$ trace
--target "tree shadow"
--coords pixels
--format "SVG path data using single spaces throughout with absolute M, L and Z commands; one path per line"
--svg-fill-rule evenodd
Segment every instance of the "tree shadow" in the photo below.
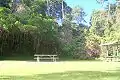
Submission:
M 75 71 L 71 72 L 67 72 L 59 73 L 43 74 L 40 74 L 28 76 L 0 76 L 0 79 L 5 80 L 120 80 L 120 75 L 119 77 L 120 73 L 120 72 L 110 73 L 112 72 L 107 72 L 93 71 Z
M 34 58 L 34 56 L 12 56 L 8 57 L 2 57 L 1 56 L 0 61 L 32 61 L 30 62 L 35 61 Z
M 0 61 L 22 61 L 35 62 L 38 60 L 34 59 L 34 56 L 14 56 L 4 57 L 0 56 Z M 79 59 L 67 58 L 63 58 L 59 57 L 59 59 L 55 62 L 60 62 L 73 61 L 91 61 L 89 62 L 94 61 L 101 61 L 99 60 L 91 60 L 93 59 L 89 60 L 83 60 Z M 46 62 L 54 62 L 51 60 L 41 60 L 39 61 Z
M 116 67 L 116 69 L 114 70 L 106 70 L 109 72 L 120 72 L 120 67 Z

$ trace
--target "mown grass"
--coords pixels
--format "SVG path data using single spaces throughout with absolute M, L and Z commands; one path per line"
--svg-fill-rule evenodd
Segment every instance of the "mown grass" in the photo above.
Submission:
M 46 74 L 35 75 L 27 76 L 2 76 L 1 75 L 0 80 L 120 80 L 120 72 L 112 73 L 106 72 L 92 71 L 80 71 L 76 72 L 68 72 L 60 73 Z
M 51 62 L 42 62 L 36 63 L 38 62 L 21 61 L 0 61 L 0 80 L 120 80 L 120 63 L 118 62 L 102 62 L 94 61 L 96 62 L 86 61 L 75 61 Z

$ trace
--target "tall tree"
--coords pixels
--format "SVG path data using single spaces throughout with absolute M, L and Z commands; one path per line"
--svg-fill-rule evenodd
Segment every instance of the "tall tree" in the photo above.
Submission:
M 72 9 L 72 13 L 73 21 L 77 24 L 84 24 L 82 23 L 86 22 L 84 18 L 85 18 L 86 15 L 84 11 L 81 7 L 77 6 Z
M 48 6 L 49 15 L 54 17 L 57 18 L 62 18 L 64 12 L 64 15 L 70 13 L 72 9 L 67 5 L 65 1 L 61 0 L 47 0 L 48 2 L 47 1 L 48 5 L 47 8 Z

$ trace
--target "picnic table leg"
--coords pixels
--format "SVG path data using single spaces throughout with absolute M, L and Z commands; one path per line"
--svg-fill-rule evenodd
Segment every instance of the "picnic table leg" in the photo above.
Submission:
M 53 63 L 54 61 L 54 55 L 53 57 Z
M 37 57 L 37 62 L 40 62 L 38 55 Z
M 56 59 L 53 60 L 56 62 Z
M 56 62 L 56 60 L 54 56 L 53 57 L 53 62 Z
M 111 59 L 111 63 L 113 61 L 112 57 Z

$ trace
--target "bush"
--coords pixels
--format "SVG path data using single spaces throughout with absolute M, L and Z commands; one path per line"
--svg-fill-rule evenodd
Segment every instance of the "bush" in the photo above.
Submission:
M 99 40 L 100 39 L 95 36 L 89 36 L 87 40 L 86 47 L 86 51 L 90 58 L 98 58 L 100 56 L 101 50 L 101 49 L 99 45 L 100 40 L 99 42 Z

